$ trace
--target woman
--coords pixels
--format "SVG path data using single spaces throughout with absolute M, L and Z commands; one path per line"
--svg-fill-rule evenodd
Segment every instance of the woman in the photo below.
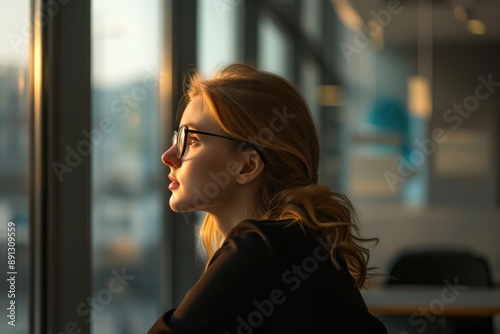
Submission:
M 149 334 L 180 333 L 386 333 L 384 326 L 369 313 L 359 291 L 367 276 L 368 249 L 362 243 L 375 239 L 363 239 L 358 234 L 353 206 L 346 197 L 318 184 L 319 145 L 314 123 L 308 108 L 299 92 L 283 78 L 242 65 L 229 65 L 206 81 L 196 73 L 190 77 L 185 97 L 187 105 L 181 116 L 179 129 L 174 133 L 172 146 L 162 155 L 162 161 L 170 167 L 170 206 L 175 212 L 205 211 L 206 215 L 199 232 L 208 260 L 204 273 L 178 307 L 165 313 L 150 329 Z

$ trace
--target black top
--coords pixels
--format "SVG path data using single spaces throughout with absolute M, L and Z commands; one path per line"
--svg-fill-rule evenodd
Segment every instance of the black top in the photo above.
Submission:
M 212 257 L 206 270 L 178 307 L 166 312 L 153 326 L 147 334 L 179 333 L 188 334 L 200 333 L 228 334 L 289 333 L 345 333 L 354 334 L 387 333 L 381 322 L 370 314 L 349 272 L 344 268 L 338 270 L 334 267 L 329 255 L 328 245 L 319 236 L 307 229 L 303 231 L 300 226 L 289 221 L 261 221 L 245 220 L 233 228 L 228 234 L 223 244 Z

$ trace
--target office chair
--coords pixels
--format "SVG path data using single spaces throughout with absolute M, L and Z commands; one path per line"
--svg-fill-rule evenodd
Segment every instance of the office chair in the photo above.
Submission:
M 440 317 L 433 321 L 428 321 L 422 322 L 422 317 L 417 324 L 409 316 L 403 315 L 381 315 L 376 317 L 383 323 L 386 328 L 388 334 L 447 334 L 446 330 L 446 326 L 444 322 L 444 318 Z
M 493 285 L 490 271 L 488 265 L 484 259 L 469 253 L 461 251 L 418 251 L 416 252 L 406 252 L 399 256 L 394 263 L 390 273 L 390 278 L 387 285 L 402 284 L 433 285 L 445 285 L 445 280 L 453 283 L 456 279 L 460 285 L 491 287 Z
M 388 287 L 396 285 L 429 285 L 442 286 L 446 285 L 446 280 L 452 284 L 456 283 L 460 285 L 483 287 L 492 287 L 493 285 L 489 267 L 484 258 L 462 251 L 448 251 L 408 251 L 399 256 L 394 263 L 389 276 Z M 481 334 L 494 334 L 492 317 L 467 317 L 447 317 L 449 326 L 454 334 L 464 334 L 468 333 Z

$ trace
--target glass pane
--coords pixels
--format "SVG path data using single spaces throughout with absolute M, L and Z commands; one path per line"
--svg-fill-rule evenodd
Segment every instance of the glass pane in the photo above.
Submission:
M 94 299 L 89 302 L 93 333 L 146 333 L 160 313 L 159 292 L 160 247 L 162 240 L 162 199 L 160 179 L 161 161 L 158 86 L 161 50 L 162 16 L 162 0 L 134 1 L 106 1 L 92 1 L 92 130 L 88 135 L 94 143 L 92 163 L 92 222 Z M 117 276 L 121 277 L 118 286 L 114 286 Z
M 0 60 L 0 266 L 1 270 L 0 279 L 0 300 L 1 310 L 0 333 L 26 333 L 28 329 L 28 261 L 29 248 L 28 237 L 29 212 L 28 174 L 29 138 L 27 85 L 29 50 L 29 7 L 30 1 L 17 1 L 13 2 L 2 0 L 0 4 Z
M 240 34 L 241 30 L 240 27 L 243 8 L 243 1 L 214 1 L 198 0 L 197 5 L 197 14 L 198 18 L 197 33 L 199 37 L 197 42 L 198 54 L 197 62 L 199 67 L 208 77 L 217 69 L 229 63 L 242 61 L 241 51 L 239 47 L 241 38 Z
M 258 64 L 259 70 L 269 71 L 278 74 L 289 80 L 292 80 L 292 63 L 291 65 L 292 44 L 289 37 L 268 13 L 264 13 L 259 17 L 258 28 Z

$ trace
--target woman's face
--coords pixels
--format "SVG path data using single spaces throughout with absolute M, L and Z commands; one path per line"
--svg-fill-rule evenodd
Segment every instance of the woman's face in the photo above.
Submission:
M 237 184 L 235 177 L 235 171 L 239 156 L 234 146 L 234 141 L 226 139 L 202 134 L 188 133 L 185 152 L 181 158 L 176 157 L 176 148 L 172 145 L 162 156 L 162 161 L 171 168 L 169 177 L 171 181 L 169 188 L 172 192 L 169 202 L 171 209 L 177 212 L 196 211 L 204 211 L 211 212 L 230 203 L 232 194 Z M 224 135 L 221 129 L 211 117 L 203 102 L 202 98 L 198 96 L 192 99 L 184 111 L 180 124 L 186 126 L 190 129 L 216 134 Z

